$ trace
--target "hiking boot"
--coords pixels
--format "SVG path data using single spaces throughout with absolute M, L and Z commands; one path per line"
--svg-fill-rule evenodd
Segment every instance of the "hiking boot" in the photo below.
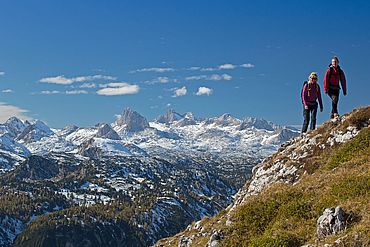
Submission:
M 338 113 L 334 113 L 334 118 L 339 118 L 339 114 Z
M 331 113 L 331 114 L 330 118 L 333 119 L 334 117 L 334 113 Z

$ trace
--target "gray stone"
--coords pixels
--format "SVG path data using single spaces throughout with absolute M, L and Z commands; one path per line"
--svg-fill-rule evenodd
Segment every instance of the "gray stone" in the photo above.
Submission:
M 178 245 L 178 247 L 190 247 L 190 246 L 192 242 L 191 238 L 183 236 L 183 237 L 180 238 Z
M 221 240 L 222 236 L 222 231 L 220 230 L 214 230 L 207 245 L 209 247 L 215 247 L 219 246 L 219 241 Z
M 322 239 L 330 235 L 335 234 L 340 231 L 344 230 L 346 226 L 345 223 L 345 213 L 342 208 L 338 207 L 334 208 L 328 208 L 324 210 L 323 215 L 320 216 L 317 222 L 317 238 Z

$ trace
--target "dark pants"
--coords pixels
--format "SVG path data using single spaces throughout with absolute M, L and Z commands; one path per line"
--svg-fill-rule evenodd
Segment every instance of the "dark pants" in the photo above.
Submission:
M 304 121 L 302 129 L 302 133 L 305 133 L 307 130 L 310 120 L 310 114 L 311 116 L 311 122 L 310 129 L 313 130 L 315 129 L 316 123 L 316 118 L 318 106 L 317 104 L 315 105 L 310 105 L 309 104 L 308 109 L 304 109 L 303 113 L 304 119 Z
M 329 89 L 328 92 L 328 94 L 332 101 L 332 105 L 331 118 L 334 118 L 334 114 L 338 114 L 338 109 L 339 93 L 339 89 Z

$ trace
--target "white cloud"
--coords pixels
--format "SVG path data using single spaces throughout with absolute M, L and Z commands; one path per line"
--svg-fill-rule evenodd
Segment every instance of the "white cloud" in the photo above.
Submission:
M 11 93 L 15 92 L 11 89 L 6 89 L 2 90 L 2 93 Z
M 185 69 L 188 70 L 193 71 L 197 70 L 204 71 L 212 71 L 229 70 L 235 69 L 238 67 L 249 68 L 253 68 L 254 66 L 253 64 L 249 63 L 247 63 L 239 65 L 235 65 L 230 63 L 226 63 L 226 64 L 219 65 L 218 67 L 195 67 L 195 66 Z
M 187 90 L 185 86 L 181 88 L 177 88 L 173 89 L 174 93 L 175 94 L 171 97 L 178 97 L 183 96 L 187 94 Z
M 255 65 L 250 63 L 248 63 L 240 65 L 240 67 L 247 68 L 251 68 L 255 67 Z
M 140 88 L 138 85 L 133 85 L 126 83 L 111 83 L 107 84 L 102 84 L 106 87 L 97 91 L 97 94 L 102 95 L 110 96 L 117 95 L 135 94 L 139 92 Z
M 215 68 L 202 68 L 199 70 L 204 71 L 215 71 L 219 69 Z
M 200 75 L 196 76 L 190 76 L 185 78 L 185 80 L 189 80 L 187 81 L 192 80 L 206 80 L 207 79 L 207 75 Z
M 228 80 L 228 81 L 232 79 L 232 76 L 231 76 L 227 74 L 223 74 L 222 77 L 223 80 Z
M 39 82 L 46 83 L 58 84 L 67 85 L 71 84 L 75 82 L 82 82 L 98 80 L 116 80 L 117 78 L 115 77 L 102 75 L 84 76 L 80 76 L 76 77 L 68 78 L 63 75 L 59 76 L 53 77 L 48 77 L 40 79 Z
M 212 94 L 213 93 L 213 89 L 205 87 L 199 87 L 198 90 L 199 91 L 195 94 L 198 96 L 204 95 L 208 95 L 208 96 Z
M 5 72 L 1 71 L 0 72 L 0 76 L 5 75 Z
M 87 94 L 89 93 L 85 90 L 73 90 L 69 91 L 64 92 L 69 95 L 82 94 Z
M 160 83 L 168 83 L 169 82 L 169 78 L 167 77 L 159 77 L 157 78 Z
M 94 83 L 86 83 L 82 84 L 79 88 L 95 88 L 98 86 Z
M 59 91 L 55 91 L 57 90 L 52 91 L 46 90 L 45 91 L 41 91 L 40 94 L 58 94 L 62 92 Z
M 194 71 L 196 70 L 200 70 L 201 68 L 202 67 L 194 66 L 189 68 L 185 69 L 187 70 Z
M 171 82 L 170 81 L 169 77 L 158 77 L 152 80 L 145 81 L 145 83 L 149 84 L 162 83 L 164 84 L 165 83 Z
M 221 65 L 217 68 L 220 70 L 230 69 L 234 69 L 237 67 L 235 65 L 231 64 L 224 64 L 222 65 Z
M 6 103 L 2 102 L 0 102 L 0 122 L 2 123 L 9 119 L 9 118 L 14 116 L 23 120 L 31 120 L 31 118 L 24 115 L 24 113 L 30 112 L 28 110 L 22 109 L 16 106 L 10 105 Z
M 165 68 L 167 67 L 162 68 L 158 67 L 153 67 L 155 68 L 146 68 L 140 69 L 133 71 L 129 72 L 131 73 L 142 72 L 156 72 L 158 73 L 169 72 L 176 71 L 172 68 Z
M 128 85 L 129 85 L 129 83 L 123 82 L 118 82 L 114 83 L 100 84 L 99 83 L 99 87 L 102 88 L 112 87 L 115 88 L 120 87 L 124 87 Z
M 231 76 L 227 74 L 223 74 L 221 75 L 217 74 L 213 74 L 211 75 L 202 75 L 186 77 L 185 80 L 202 80 L 217 81 L 226 80 L 228 81 L 232 79 L 232 76 Z

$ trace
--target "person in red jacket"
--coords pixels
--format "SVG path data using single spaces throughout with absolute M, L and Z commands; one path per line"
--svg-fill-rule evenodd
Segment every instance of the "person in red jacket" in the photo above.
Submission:
M 305 82 L 302 90 L 302 94 L 301 96 L 304 109 L 303 111 L 304 121 L 302 129 L 302 133 L 306 133 L 310 119 L 310 114 L 311 116 L 311 121 L 310 130 L 314 130 L 316 125 L 316 118 L 318 106 L 317 99 L 320 105 L 320 109 L 321 113 L 323 111 L 323 107 L 320 89 L 320 87 L 317 82 L 318 81 L 318 77 L 316 72 L 312 72 L 309 76 L 308 78 L 308 82 L 307 83 Z
M 338 105 L 340 90 L 341 89 L 340 84 L 341 84 L 343 91 L 344 97 L 347 93 L 346 80 L 344 73 L 340 67 L 339 65 L 339 61 L 338 57 L 334 56 L 332 59 L 331 64 L 327 70 L 324 79 L 324 92 L 330 97 L 332 101 L 332 105 L 331 118 L 339 117 L 338 112 Z

